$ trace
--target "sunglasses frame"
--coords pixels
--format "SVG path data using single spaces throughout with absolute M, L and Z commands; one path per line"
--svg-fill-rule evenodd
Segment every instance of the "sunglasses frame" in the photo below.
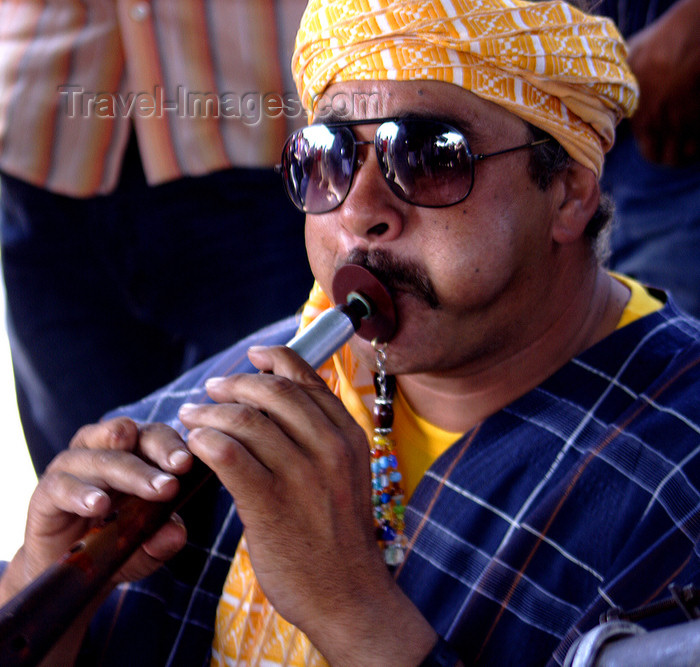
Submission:
M 458 204 L 465 200 L 472 191 L 475 181 L 475 164 L 489 158 L 537 146 L 551 142 L 551 137 L 530 142 L 488 153 L 472 153 L 469 142 L 464 132 L 450 123 L 441 119 L 418 116 L 399 116 L 367 119 L 358 119 L 325 123 L 312 124 L 298 130 L 291 134 L 286 141 L 282 151 L 283 156 L 290 142 L 302 131 L 315 125 L 330 128 L 348 128 L 365 125 L 378 125 L 373 140 L 358 140 L 351 130 L 353 142 L 352 169 L 347 190 L 344 195 L 335 206 L 327 210 L 310 213 L 304 206 L 299 206 L 290 192 L 287 173 L 283 163 L 275 165 L 275 171 L 281 174 L 287 196 L 296 208 L 305 213 L 313 215 L 325 214 L 340 207 L 347 197 L 351 190 L 356 172 L 365 162 L 358 160 L 357 151 L 357 146 L 368 145 L 374 145 L 377 152 L 376 138 L 379 128 L 386 123 L 399 123 L 409 121 L 425 121 L 443 125 L 461 136 L 464 142 L 469 160 L 470 178 L 470 186 L 465 195 L 453 202 L 442 204 L 417 204 L 401 194 L 400 188 L 395 188 L 393 183 L 382 173 L 383 178 L 395 196 L 406 203 L 423 208 L 444 208 Z M 380 160 L 379 154 L 376 159 Z

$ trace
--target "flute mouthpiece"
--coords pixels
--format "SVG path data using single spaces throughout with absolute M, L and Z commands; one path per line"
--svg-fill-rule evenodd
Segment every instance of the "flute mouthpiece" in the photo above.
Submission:
M 350 299 L 357 298 L 363 299 L 369 305 L 369 312 L 363 316 L 356 332 L 361 338 L 371 341 L 375 339 L 379 342 L 388 342 L 393 336 L 396 330 L 397 322 L 395 307 L 390 292 L 367 268 L 354 264 L 347 264 L 340 268 L 335 275 L 332 284 L 333 297 L 337 305 L 345 303 Z

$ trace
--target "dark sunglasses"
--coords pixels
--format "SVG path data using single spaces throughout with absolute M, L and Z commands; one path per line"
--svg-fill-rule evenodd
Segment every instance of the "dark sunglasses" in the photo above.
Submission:
M 326 124 L 312 124 L 293 133 L 284 145 L 281 164 L 277 168 L 282 175 L 287 193 L 293 204 L 304 213 L 318 214 L 328 212 L 338 207 L 349 193 L 355 171 L 362 163 L 357 158 L 357 146 L 374 144 L 380 171 L 393 193 L 404 202 L 423 207 L 444 207 L 453 205 L 465 199 L 473 189 L 475 163 L 496 156 L 546 143 L 551 139 L 543 139 L 487 154 L 473 154 L 463 133 L 447 123 L 437 120 L 418 118 L 378 118 Z M 357 141 L 351 127 L 378 123 L 373 141 Z

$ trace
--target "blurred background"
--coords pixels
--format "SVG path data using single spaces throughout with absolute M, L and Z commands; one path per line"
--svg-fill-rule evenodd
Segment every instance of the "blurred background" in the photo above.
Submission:
M 5 329 L 5 297 L 4 286 L 0 285 L 0 429 L 1 436 L 0 453 L 0 560 L 9 560 L 21 544 L 27 505 L 36 480 L 24 439 L 17 410 L 9 346 Z

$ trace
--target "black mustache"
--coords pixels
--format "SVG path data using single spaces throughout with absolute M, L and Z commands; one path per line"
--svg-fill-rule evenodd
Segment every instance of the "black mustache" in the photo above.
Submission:
M 437 309 L 441 306 L 431 280 L 425 271 L 418 265 L 409 261 L 397 259 L 387 252 L 382 250 L 366 251 L 355 249 L 346 257 L 346 263 L 359 265 L 370 271 L 392 292 L 401 291 L 407 292 L 422 300 L 432 309 Z

